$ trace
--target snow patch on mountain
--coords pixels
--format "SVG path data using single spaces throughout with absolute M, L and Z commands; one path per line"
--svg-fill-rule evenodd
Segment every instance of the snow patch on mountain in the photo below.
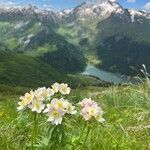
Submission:
M 129 9 L 129 11 L 131 18 L 131 22 L 134 23 L 135 21 L 141 24 L 144 23 L 145 19 L 147 22 L 148 20 L 150 24 L 150 14 L 146 12 L 139 10 L 140 11 L 131 9 L 130 11 Z
M 117 0 L 97 0 L 95 1 L 91 0 L 93 1 L 88 1 L 83 3 L 77 7 L 68 11 L 69 10 L 65 10 L 68 12 L 62 11 L 59 13 L 60 19 L 62 15 L 64 20 L 64 18 L 67 18 L 67 20 L 70 16 L 70 18 L 74 18 L 74 16 L 77 20 L 82 21 L 84 21 L 89 19 L 93 19 L 97 18 L 101 20 L 108 18 L 112 13 L 121 13 L 121 15 L 124 11 L 124 9 L 115 1 Z
M 29 24 L 29 21 L 23 22 L 25 21 L 22 21 L 17 24 L 16 25 L 14 28 L 17 29 L 19 29 Z
M 130 14 L 136 16 L 142 16 L 148 19 L 150 19 L 150 13 L 148 13 L 144 11 L 139 10 L 135 10 L 131 9 L 133 10 L 129 10 Z
M 1 15 L 3 16 L 7 16 L 11 18 L 17 15 L 18 16 L 26 17 L 31 16 L 33 16 L 39 20 L 40 22 L 45 21 L 50 21 L 54 23 L 58 22 L 57 21 L 57 17 L 55 12 L 49 10 L 45 10 L 35 7 L 37 6 L 32 5 L 29 5 L 25 6 L 6 6 L 4 7 L 0 6 L 0 17 Z
M 129 17 L 129 20 L 133 23 L 137 21 L 142 23 L 143 21 L 143 19 L 145 19 L 149 20 L 150 18 L 150 13 L 139 10 L 129 10 L 125 9 L 115 0 L 88 0 L 75 8 L 71 9 L 66 9 L 62 11 L 58 12 L 55 12 L 47 10 L 43 10 L 32 5 L 24 6 L 25 7 L 21 6 L 6 7 L 8 6 L 2 7 L 0 5 L 0 16 L 3 15 L 7 16 L 7 15 L 11 18 L 16 15 L 20 14 L 23 16 L 33 16 L 37 18 L 40 24 L 41 23 L 46 21 L 56 23 L 61 23 L 61 21 L 70 23 L 78 21 L 84 22 L 88 20 L 92 20 L 101 21 L 107 19 L 111 14 L 115 14 L 119 16 L 120 17 L 125 17 L 123 16 Z M 25 22 L 19 22 L 15 27 L 15 29 L 18 29 L 24 26 Z

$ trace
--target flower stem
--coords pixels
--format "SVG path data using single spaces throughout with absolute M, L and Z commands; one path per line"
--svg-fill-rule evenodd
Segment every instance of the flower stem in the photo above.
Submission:
M 81 139 L 83 135 L 86 128 L 86 124 L 87 125 L 85 121 L 85 124 L 80 135 L 78 142 L 80 142 Z
M 86 124 L 87 126 L 86 121 L 83 127 L 80 135 L 76 144 L 73 148 L 73 150 L 75 150 L 78 146 L 83 135 L 86 128 Z
M 83 144 L 84 147 L 85 145 L 87 140 L 90 132 L 91 127 L 90 124 L 88 124 L 87 131 Z
M 60 148 L 58 149 L 64 150 L 65 148 L 65 143 L 66 137 L 64 131 L 64 125 L 62 122 L 58 127 L 59 131 L 58 129 L 58 134 L 60 141 L 59 140 L 60 143 L 59 144 Z
M 32 136 L 32 141 L 31 146 L 32 150 L 34 150 L 34 144 L 36 140 L 37 126 L 37 113 L 34 113 L 34 124 Z

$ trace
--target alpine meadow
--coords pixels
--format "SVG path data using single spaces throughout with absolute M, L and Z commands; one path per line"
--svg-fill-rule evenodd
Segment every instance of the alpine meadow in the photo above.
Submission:
M 115 0 L 42 0 L 35 1 L 24 0 L 20 1 L 16 0 L 8 1 L 1 0 L 0 3 L 0 150 L 150 150 L 150 6 L 148 0 L 139 1 Z

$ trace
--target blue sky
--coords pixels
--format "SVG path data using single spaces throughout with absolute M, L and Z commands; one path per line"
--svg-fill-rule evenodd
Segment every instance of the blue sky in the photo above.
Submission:
M 38 7 L 49 8 L 56 10 L 64 9 L 67 8 L 71 8 L 76 6 L 83 2 L 85 0 L 0 0 L 0 4 L 1 6 L 4 5 L 23 5 L 32 4 L 38 6 Z M 150 0 L 117 0 L 123 7 L 127 8 L 144 9 L 148 11 L 150 11 Z

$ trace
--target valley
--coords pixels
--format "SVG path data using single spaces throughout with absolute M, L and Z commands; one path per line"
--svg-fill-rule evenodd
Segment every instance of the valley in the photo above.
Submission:
M 103 69 L 96 68 L 96 67 L 91 65 L 87 65 L 86 69 L 85 70 L 82 74 L 96 77 L 105 82 L 107 82 L 117 84 L 124 84 L 128 82 L 127 76 L 126 78 L 124 75 L 124 77 L 119 74 L 117 74 L 102 70 Z
M 118 2 L 109 0 L 102 0 L 95 2 L 85 2 L 73 9 L 69 9 L 56 12 L 45 10 L 41 10 L 35 6 L 31 5 L 24 7 L 0 8 L 0 51 L 8 55 L 12 53 L 20 53 L 23 55 L 35 58 L 42 62 L 43 64 L 48 65 L 60 73 L 68 74 L 77 74 L 82 72 L 85 70 L 86 64 L 90 64 L 102 69 L 112 72 L 117 72 L 124 75 L 130 76 L 141 75 L 140 70 L 144 63 L 149 73 L 150 68 L 149 53 L 150 43 L 149 39 L 150 27 L 149 29 L 150 21 L 150 14 L 140 10 L 128 10 L 123 8 Z
M 102 150 L 149 150 L 150 146 L 150 91 L 150 13 L 142 10 L 127 9 L 120 5 L 118 1 L 114 0 L 88 0 L 73 8 L 58 11 L 43 9 L 33 5 L 0 6 L 0 150 Z

